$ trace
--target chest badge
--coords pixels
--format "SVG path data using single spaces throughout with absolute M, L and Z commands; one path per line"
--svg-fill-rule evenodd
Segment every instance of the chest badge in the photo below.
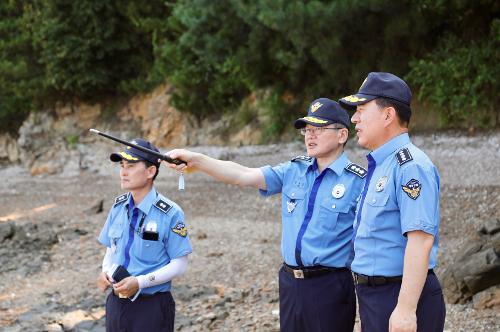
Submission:
M 336 184 L 332 190 L 332 196 L 337 199 L 338 199 L 344 196 L 346 190 L 344 185 L 342 184 Z
M 295 208 L 297 204 L 297 202 L 293 199 L 287 201 L 287 209 L 288 213 L 292 213 Z
M 383 191 L 386 185 L 388 178 L 387 176 L 382 176 L 376 183 L 375 188 L 377 192 L 379 192 Z

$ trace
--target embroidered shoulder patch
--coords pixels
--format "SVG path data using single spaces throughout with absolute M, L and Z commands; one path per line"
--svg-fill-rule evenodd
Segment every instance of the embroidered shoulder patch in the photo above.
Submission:
M 411 179 L 406 185 L 402 185 L 402 189 L 411 199 L 415 200 L 419 197 L 421 190 L 422 186 L 420 182 L 419 181 L 415 179 Z
M 352 163 L 347 166 L 344 168 L 348 171 L 360 177 L 361 178 L 365 178 L 367 174 L 367 170 L 358 164 Z
M 186 237 L 187 235 L 187 229 L 184 223 L 182 222 L 177 222 L 175 226 L 172 229 L 173 232 L 181 236 L 182 237 Z
M 295 157 L 291 160 L 292 162 L 297 161 L 303 161 L 310 162 L 314 159 L 313 158 L 306 155 L 300 155 Z
M 399 150 L 396 154 L 397 159 L 400 166 L 412 160 L 413 160 L 408 148 L 404 148 L 404 149 Z
M 123 194 L 115 198 L 114 205 L 116 205 L 122 203 L 127 200 L 128 194 L 126 193 L 127 194 Z
M 155 203 L 155 207 L 156 207 L 165 213 L 169 213 L 168 212 L 172 207 L 171 205 L 161 199 L 160 199 Z

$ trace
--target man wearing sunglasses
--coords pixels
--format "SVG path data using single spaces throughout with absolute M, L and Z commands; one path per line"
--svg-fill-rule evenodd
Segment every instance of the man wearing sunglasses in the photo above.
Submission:
M 351 163 L 344 152 L 344 146 L 348 138 L 349 115 L 336 101 L 321 97 L 310 104 L 307 116 L 296 120 L 294 125 L 304 136 L 307 155 L 298 157 L 273 167 L 249 168 L 233 162 L 218 160 L 199 153 L 183 150 L 173 150 L 167 155 L 186 161 L 188 167 L 193 167 L 225 183 L 258 188 L 263 197 L 282 193 L 282 233 L 281 250 L 284 262 L 279 272 L 280 324 L 281 331 L 353 331 L 356 304 L 353 279 L 349 270 L 352 232 L 357 199 L 361 192 L 363 179 L 367 173 L 361 166 Z M 169 163 L 169 167 L 182 171 L 187 165 L 176 166 Z

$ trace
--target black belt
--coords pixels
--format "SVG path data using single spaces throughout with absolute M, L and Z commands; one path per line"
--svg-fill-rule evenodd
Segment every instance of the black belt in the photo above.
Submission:
M 154 296 L 166 293 L 168 293 L 168 291 L 166 292 L 159 292 L 151 294 L 145 293 L 140 293 L 138 296 L 138 298 L 147 298 L 154 297 Z M 114 296 L 122 298 L 128 298 L 126 297 L 120 297 L 114 290 L 111 292 Z M 135 296 L 132 296 L 129 298 L 133 298 Z
M 297 279 L 302 279 L 311 278 L 327 274 L 336 271 L 347 270 L 347 268 L 327 267 L 323 266 L 303 267 L 298 267 L 290 266 L 284 263 L 283 265 L 284 271 L 288 273 L 293 275 Z
M 381 276 L 369 276 L 353 272 L 354 281 L 356 285 L 360 285 L 377 286 L 384 285 L 390 283 L 401 283 L 402 281 L 402 276 L 393 276 L 389 277 Z M 434 273 L 433 269 L 429 269 L 427 274 L 434 274 Z

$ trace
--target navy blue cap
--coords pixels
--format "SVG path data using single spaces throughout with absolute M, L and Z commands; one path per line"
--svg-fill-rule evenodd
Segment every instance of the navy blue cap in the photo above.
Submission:
M 307 116 L 302 118 L 297 119 L 294 124 L 295 128 L 299 129 L 304 127 L 308 124 L 318 127 L 326 126 L 326 125 L 334 123 L 340 123 L 349 129 L 350 123 L 350 119 L 348 114 L 337 102 L 327 98 L 320 98 L 313 101 L 309 107 Z
M 128 146 L 127 146 L 125 150 L 120 152 L 110 154 L 110 160 L 114 162 L 119 162 L 123 160 L 130 161 L 128 162 L 148 161 L 152 163 L 158 167 L 161 161 L 158 157 L 152 154 L 138 150 L 138 149 Z M 157 152 L 160 152 L 154 145 L 144 139 L 138 138 L 131 141 L 131 143 L 144 147 Z
M 370 72 L 360 88 L 358 93 L 341 98 L 339 102 L 341 106 L 350 110 L 355 109 L 357 105 L 365 104 L 372 100 L 380 97 L 392 99 L 409 107 L 411 102 L 412 95 L 409 86 L 402 79 L 391 73 L 379 72 Z

